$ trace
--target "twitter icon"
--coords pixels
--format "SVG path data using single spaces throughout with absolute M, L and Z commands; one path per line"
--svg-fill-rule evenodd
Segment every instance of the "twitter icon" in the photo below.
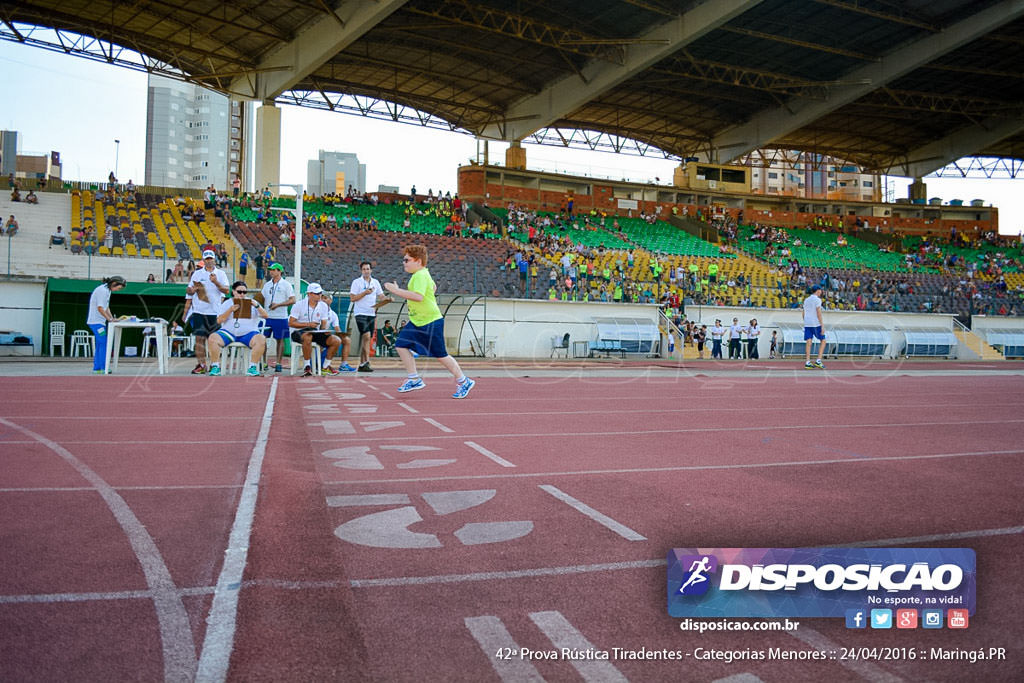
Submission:
M 871 627 L 877 629 L 892 629 L 892 609 L 871 609 Z

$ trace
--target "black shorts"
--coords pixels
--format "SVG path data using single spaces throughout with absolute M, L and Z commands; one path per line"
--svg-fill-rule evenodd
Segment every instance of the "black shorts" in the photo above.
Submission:
M 323 347 L 327 346 L 326 342 L 328 337 L 332 334 L 329 330 L 305 330 L 296 330 L 291 333 L 291 341 L 297 344 L 302 344 L 302 337 L 307 333 L 312 333 L 312 342 L 317 344 Z
M 361 315 L 356 315 L 355 319 L 358 331 L 360 335 L 369 334 L 372 336 L 375 331 L 375 316 Z
M 216 315 L 193 314 L 189 317 L 188 322 L 195 337 L 208 337 L 217 331 L 220 327 Z

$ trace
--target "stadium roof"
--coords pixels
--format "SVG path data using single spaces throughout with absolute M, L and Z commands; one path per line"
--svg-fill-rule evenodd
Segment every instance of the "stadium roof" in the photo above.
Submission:
M 201 0 L 32 0 L 0 3 L 0 37 L 162 73 L 171 72 L 238 97 L 283 102 L 438 124 L 490 139 L 592 143 L 589 130 L 682 157 L 696 156 L 726 162 L 765 147 L 833 155 L 872 169 L 921 176 L 963 156 L 1024 157 L 1024 0 L 586 0 L 347 0 L 239 0 L 230 3 Z M 133 61 L 121 47 L 147 56 Z

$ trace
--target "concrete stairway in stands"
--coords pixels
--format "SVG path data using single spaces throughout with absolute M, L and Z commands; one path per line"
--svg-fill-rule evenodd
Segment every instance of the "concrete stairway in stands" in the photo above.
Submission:
M 968 330 L 954 329 L 954 333 L 961 347 L 968 350 L 971 356 L 976 356 L 982 360 L 1005 360 L 1005 357 L 997 350 L 988 344 L 980 337 L 974 333 Z

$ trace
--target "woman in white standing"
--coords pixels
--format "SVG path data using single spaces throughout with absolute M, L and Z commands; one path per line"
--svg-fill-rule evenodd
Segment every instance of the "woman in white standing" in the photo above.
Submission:
M 93 372 L 97 374 L 104 374 L 106 367 L 107 330 L 106 326 L 107 322 L 113 321 L 114 317 L 110 311 L 110 299 L 113 292 L 123 289 L 126 285 L 125 279 L 119 275 L 103 279 L 103 284 L 94 289 L 90 297 L 86 323 L 95 336 L 95 348 Z
M 758 346 L 758 342 L 761 332 L 756 319 L 751 319 L 747 328 L 748 356 L 747 354 L 748 359 L 759 359 Z

